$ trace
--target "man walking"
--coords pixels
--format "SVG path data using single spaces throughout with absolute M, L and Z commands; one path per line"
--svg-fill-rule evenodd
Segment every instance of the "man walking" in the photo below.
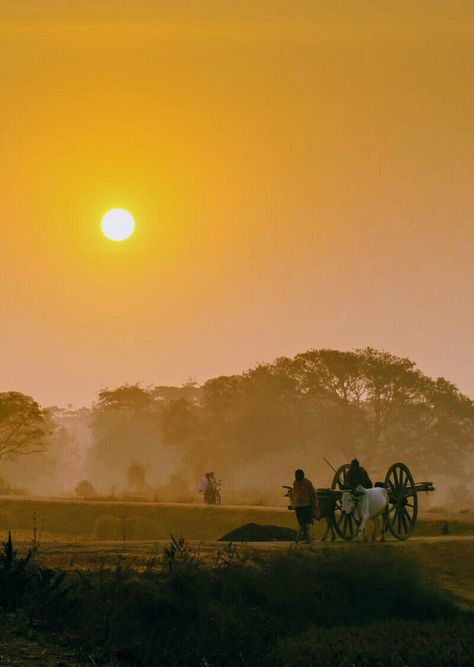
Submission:
M 303 470 L 297 469 L 295 472 L 295 478 L 292 489 L 290 494 L 291 506 L 295 511 L 299 529 L 297 534 L 296 541 L 303 539 L 308 543 L 310 542 L 309 527 L 313 522 L 313 518 L 320 519 L 319 503 L 315 489 L 310 480 L 305 477 Z

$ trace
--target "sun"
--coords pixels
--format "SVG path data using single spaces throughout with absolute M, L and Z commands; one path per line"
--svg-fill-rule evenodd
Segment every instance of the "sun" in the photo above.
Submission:
M 104 235 L 110 240 L 118 242 L 126 240 L 133 234 L 135 226 L 135 222 L 133 217 L 127 210 L 116 208 L 108 211 L 103 217 L 101 223 L 101 228 Z

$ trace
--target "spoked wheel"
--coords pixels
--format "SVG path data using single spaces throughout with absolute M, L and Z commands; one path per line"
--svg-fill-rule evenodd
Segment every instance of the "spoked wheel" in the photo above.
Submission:
M 342 464 L 337 470 L 332 480 L 331 489 L 343 490 L 343 489 L 347 488 L 347 473 L 350 468 L 350 464 Z
M 347 513 L 342 510 L 341 503 L 341 498 L 337 498 L 334 513 L 334 528 L 336 532 L 342 539 L 350 541 L 356 537 L 358 533 L 358 523 L 352 513 Z
M 347 513 L 342 511 L 342 504 L 340 494 L 336 500 L 334 511 L 334 527 L 337 533 L 342 539 L 350 541 L 356 537 L 358 529 L 358 524 L 352 513 Z M 347 473 L 350 468 L 350 464 L 342 464 L 337 470 L 332 481 L 331 488 L 343 492 L 347 487 Z
M 414 529 L 416 522 L 418 510 L 418 502 L 415 484 L 413 477 L 407 466 L 402 463 L 394 463 L 389 469 L 385 478 L 385 487 L 389 495 L 389 504 L 387 514 L 387 522 L 389 530 L 396 539 L 401 540 L 405 540 L 410 536 Z

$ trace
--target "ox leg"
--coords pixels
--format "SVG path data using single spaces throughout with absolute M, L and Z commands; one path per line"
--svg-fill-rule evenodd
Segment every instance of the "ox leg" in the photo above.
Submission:
M 385 510 L 382 516 L 382 522 L 381 541 L 384 542 L 385 540 L 385 535 L 387 530 L 388 524 L 388 517 L 387 510 Z
M 361 520 L 358 531 L 358 540 L 363 533 L 363 536 L 364 542 L 368 542 L 368 538 L 366 530 L 366 526 L 368 517 L 364 516 Z
M 378 526 L 379 519 L 377 517 L 373 519 L 373 529 L 371 537 L 371 541 L 373 544 L 376 540 L 376 537 Z
M 326 517 L 326 529 L 322 537 L 321 536 L 321 541 L 326 541 L 328 536 L 329 532 L 331 533 L 331 541 L 335 541 L 336 539 L 336 535 L 332 518 L 328 517 Z
M 331 518 L 327 517 L 325 518 L 326 524 L 326 528 L 324 533 L 322 537 L 321 536 L 321 541 L 326 541 L 329 531 L 331 531 L 331 539 L 333 539 L 332 535 L 333 533 L 332 523 Z

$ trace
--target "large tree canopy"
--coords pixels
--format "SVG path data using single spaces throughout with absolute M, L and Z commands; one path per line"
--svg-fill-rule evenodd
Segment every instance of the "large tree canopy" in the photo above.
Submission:
M 194 474 L 207 467 L 231 467 L 269 462 L 280 456 L 302 457 L 316 461 L 320 455 L 330 455 L 338 463 L 357 456 L 379 471 L 395 460 L 402 460 L 428 471 L 445 470 L 447 465 L 454 472 L 460 473 L 465 455 L 474 448 L 474 403 L 445 378 L 432 379 L 423 374 L 411 360 L 370 348 L 348 352 L 325 349 L 308 351 L 291 358 L 279 358 L 272 363 L 262 364 L 241 374 L 210 379 L 201 387 L 189 384 L 181 388 L 125 386 L 101 392 L 94 409 L 95 454 L 123 466 L 138 455 L 148 462 L 171 451 L 182 457 L 183 468 Z

